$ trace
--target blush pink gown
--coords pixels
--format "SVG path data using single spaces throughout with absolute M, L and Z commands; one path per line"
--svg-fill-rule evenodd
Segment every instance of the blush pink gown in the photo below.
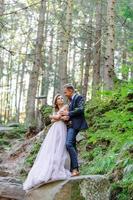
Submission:
M 27 177 L 27 178 L 23 184 L 23 189 L 25 190 L 29 190 L 29 189 L 42 183 L 45 183 L 49 181 L 59 180 L 63 180 L 68 178 L 71 176 L 70 169 L 70 158 L 65 146 L 67 130 L 66 124 L 62 121 L 56 121 L 50 128 L 45 139 L 44 140 L 39 151 L 34 163 Z

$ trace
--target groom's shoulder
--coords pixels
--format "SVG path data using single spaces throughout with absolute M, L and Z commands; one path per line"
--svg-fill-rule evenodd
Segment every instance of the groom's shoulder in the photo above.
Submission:
M 84 99 L 82 95 L 77 93 L 76 92 L 75 99 L 75 100 L 79 100 Z

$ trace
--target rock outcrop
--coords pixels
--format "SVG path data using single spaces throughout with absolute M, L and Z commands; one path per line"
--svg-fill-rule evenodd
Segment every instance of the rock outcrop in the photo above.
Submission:
M 23 191 L 22 186 L 22 182 L 14 178 L 10 177 L 0 177 L 0 200 L 25 200 L 25 191 Z
M 21 171 L 25 171 L 27 172 L 30 170 L 27 168 L 25 168 L 25 160 L 26 158 L 30 153 L 34 144 L 37 142 L 41 142 L 40 143 L 44 140 L 45 136 L 45 131 L 43 130 L 34 137 L 29 139 L 30 140 L 22 139 L 24 140 L 19 140 L 11 141 L 11 146 L 10 150 L 6 151 L 0 152 L 0 176 L 8 176 L 17 177 L 21 176 Z
M 26 200 L 109 200 L 110 190 L 110 185 L 108 179 L 104 176 L 100 175 L 96 175 L 92 176 L 80 176 L 71 178 L 67 180 L 62 181 L 58 181 L 52 182 L 45 184 L 43 184 L 29 191 L 26 195 Z

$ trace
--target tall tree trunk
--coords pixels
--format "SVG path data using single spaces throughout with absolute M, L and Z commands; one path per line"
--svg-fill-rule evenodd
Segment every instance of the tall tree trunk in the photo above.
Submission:
M 114 11 L 116 0 L 108 0 L 107 9 L 107 38 L 106 47 L 105 58 L 104 75 L 104 89 L 111 90 L 109 89 L 113 89 L 114 84 L 113 81 L 114 77 L 115 79 L 114 64 L 114 53 L 115 37 L 115 13 Z
M 6 80 L 6 84 L 8 88 L 8 90 L 6 92 L 5 107 L 5 118 L 6 122 L 9 122 L 11 118 L 11 102 L 12 100 L 10 90 L 11 86 L 12 72 L 12 58 L 11 54 L 7 54 L 9 55 L 8 58 L 8 63 L 7 67 L 6 71 L 7 69 Z
M 0 27 L 1 25 L 0 30 L 1 28 L 0 33 L 0 39 L 2 34 L 1 32 L 2 28 L 1 29 L 2 25 L 2 16 L 4 12 L 4 0 L 0 0 L 0 23 L 1 21 Z M 0 80 L 2 77 L 3 73 L 4 65 L 2 57 L 2 54 L 0 54 Z
M 76 56 L 76 46 L 74 49 L 73 56 L 73 60 L 72 73 L 72 77 L 71 75 L 72 79 L 72 83 L 74 87 L 76 86 L 75 83 L 75 74 L 76 62 L 76 58 L 75 60 Z
M 37 90 L 38 80 L 40 69 L 42 66 L 42 54 L 43 40 L 44 28 L 45 18 L 46 0 L 41 0 L 41 4 L 39 14 L 38 28 L 37 35 L 35 51 L 35 57 L 33 65 L 33 68 L 30 75 L 29 85 L 28 92 L 27 100 L 26 111 L 26 122 L 27 126 L 35 126 L 35 98 Z
M 98 95 L 97 92 L 99 90 L 100 86 L 100 65 L 101 49 L 101 32 L 102 26 L 101 28 L 102 24 L 102 4 L 101 0 L 97 0 L 96 5 L 96 28 L 95 45 L 94 62 L 93 70 L 93 74 L 92 91 L 92 97 L 94 97 Z
M 4 1 L 6 0 L 0 0 L 0 17 L 4 12 Z
M 127 80 L 126 81 L 128 80 L 129 72 L 129 66 L 127 64 L 127 56 L 128 54 L 127 47 L 128 49 L 127 44 L 127 33 L 124 27 L 123 29 L 122 33 L 123 31 L 123 35 L 122 46 L 123 46 L 122 51 L 122 76 L 123 80 Z
M 91 60 L 92 52 L 91 48 L 92 46 L 92 14 L 90 14 L 89 22 L 88 27 L 89 27 L 89 31 L 87 43 L 87 47 L 85 61 L 86 62 L 85 65 L 84 82 L 83 80 L 83 93 L 82 93 L 84 97 L 85 100 L 87 96 L 88 85 L 89 79 L 89 72 Z
M 62 29 L 60 37 L 60 46 L 59 63 L 60 79 L 60 92 L 62 92 L 64 84 L 68 83 L 67 82 L 67 65 L 68 51 L 70 40 L 70 36 L 72 24 L 72 14 L 73 0 L 67 0 L 67 5 L 66 14 L 65 25 L 60 29 Z
M 28 34 L 26 48 L 25 56 L 23 60 L 21 72 L 20 81 L 20 86 L 19 90 L 18 103 L 16 116 L 16 120 L 19 124 L 20 111 L 20 108 L 22 96 L 22 94 L 24 83 L 23 83 L 25 72 L 27 57 L 28 47 L 30 39 L 30 31 Z
M 48 30 L 49 16 L 50 12 L 49 14 L 49 0 L 46 5 L 47 5 L 46 8 L 46 13 L 45 26 L 44 41 L 44 61 L 42 69 L 42 74 L 43 74 L 42 78 L 41 87 L 41 95 L 43 96 L 47 93 L 45 92 L 46 88 L 45 83 L 46 83 L 45 79 L 47 78 L 46 71 L 47 71 L 46 66 L 48 65 L 47 60 L 47 55 L 46 57 L 47 50 L 46 46 L 47 47 L 46 43 L 47 43 L 48 34 Z
M 5 93 L 1 92 L 0 95 L 0 121 L 3 121 L 3 94 Z M 0 90 L 3 91 L 3 80 L 1 80 L 0 83 Z
M 48 55 L 49 55 L 48 61 L 48 65 L 45 69 L 45 78 L 44 83 L 45 87 L 44 96 L 46 96 L 46 101 L 47 103 L 48 91 L 49 93 L 50 79 L 50 72 L 52 71 L 53 61 L 53 37 L 54 37 L 53 33 L 53 29 L 52 28 L 50 35 L 50 43 Z
M 122 54 L 122 76 L 123 80 L 128 80 L 128 68 L 126 60 L 127 60 L 127 52 L 125 48 L 124 47 Z
M 83 94 L 83 86 L 84 74 L 84 70 L 85 58 L 84 54 L 85 52 L 84 48 L 85 50 L 85 44 L 83 41 L 82 44 L 81 49 L 80 56 L 81 54 L 80 59 L 80 93 Z
M 130 79 L 132 79 L 133 81 L 133 67 L 131 65 L 130 69 L 131 73 Z
M 17 70 L 16 74 L 17 72 L 16 79 L 15 92 L 15 105 L 16 115 L 16 119 L 18 115 L 18 97 L 19 85 L 20 71 L 20 67 L 19 69 L 20 63 L 19 61 L 18 63 Z M 19 53 L 19 55 L 20 55 L 20 54 Z
M 9 122 L 9 118 L 10 108 L 10 95 L 9 90 L 7 90 L 6 103 L 6 122 Z M 10 87 L 9 83 L 10 85 L 10 67 L 9 65 L 7 76 L 7 83 L 8 87 Z
M 13 64 L 12 60 L 13 60 L 11 55 L 10 64 L 10 78 L 9 82 L 10 88 L 9 90 L 11 91 L 13 86 Z M 12 104 L 13 106 L 13 95 L 14 94 L 10 93 L 10 116 L 12 119 L 14 112 L 13 114 L 13 109 L 14 111 Z
M 59 81 L 59 45 L 60 43 L 59 38 L 60 34 L 59 36 L 59 30 L 57 30 L 57 34 L 56 39 L 57 43 L 56 41 L 56 56 L 55 61 L 54 76 L 54 85 L 53 98 L 54 100 L 54 96 L 59 92 L 59 86 L 60 88 Z

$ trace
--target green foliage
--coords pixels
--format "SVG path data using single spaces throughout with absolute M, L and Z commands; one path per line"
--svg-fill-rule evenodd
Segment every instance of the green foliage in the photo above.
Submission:
M 94 154 L 95 155 L 95 153 L 97 154 L 99 154 L 98 155 L 95 156 L 94 157 L 93 161 L 90 161 L 92 162 L 86 164 L 86 165 L 81 167 L 82 174 L 107 174 L 108 172 L 109 171 L 113 169 L 115 165 L 115 155 L 111 154 L 108 154 L 104 156 L 101 152 L 99 153 L 98 152 L 97 150 L 97 153 L 95 152 L 95 151 L 94 149 Z
M 121 0 L 121 6 L 119 8 L 119 13 L 121 17 L 125 18 L 128 22 L 132 22 L 133 18 L 133 9 L 131 5 L 132 5 L 132 1 L 130 0 L 126 0 L 128 1 Z
M 129 50 L 132 51 L 133 51 L 133 39 L 131 39 L 127 42 L 129 42 Z M 131 62 L 133 58 L 131 58 L 130 60 Z M 133 66 L 132 67 L 133 69 Z
M 26 158 L 25 163 L 26 164 L 31 167 L 33 164 L 37 154 L 40 148 L 41 144 L 42 143 L 39 142 L 35 143 L 28 157 Z
M 26 129 L 24 125 L 19 125 L 19 127 L 15 127 L 11 130 L 6 131 L 2 132 L 1 131 L 0 138 L 0 147 L 3 149 L 10 149 L 11 145 L 11 141 L 14 139 L 23 139 L 24 137 L 24 135 L 26 131 Z
M 9 149 L 11 146 L 9 141 L 3 138 L 0 138 L 0 147 L 1 151 L 3 149 Z
M 41 110 L 43 115 L 47 117 L 48 116 L 50 116 L 48 115 L 52 113 L 52 106 L 46 105 L 48 106 L 42 106 Z
M 23 138 L 25 133 L 26 133 L 27 130 L 24 125 L 19 125 L 19 127 L 15 127 L 11 130 L 9 135 L 7 136 L 12 139 L 15 138 L 19 138 L 17 139 L 22 138 Z
M 52 106 L 46 105 L 48 106 L 44 105 L 46 106 L 42 106 L 41 111 L 44 121 L 45 125 L 48 126 L 51 122 L 50 117 L 49 119 L 49 115 L 52 113 L 53 109 Z
M 132 120 L 133 116 L 132 112 L 133 106 L 132 100 L 133 82 L 123 83 L 119 86 L 121 87 L 116 87 L 115 91 L 105 92 L 102 93 L 104 99 L 95 99 L 91 101 L 86 104 L 86 111 L 85 115 L 89 122 L 90 126 L 88 130 L 87 139 L 80 144 L 81 153 L 81 157 L 85 160 L 85 164 L 81 165 L 81 174 L 106 174 L 109 178 L 111 175 L 112 189 L 112 195 L 114 195 L 113 199 L 115 198 L 119 200 L 130 200 L 131 196 L 133 196 L 133 174 L 129 169 L 128 173 L 124 172 L 129 168 L 132 167 L 133 163 L 133 134 L 132 136 L 133 124 Z M 84 150 L 86 146 L 86 151 Z

